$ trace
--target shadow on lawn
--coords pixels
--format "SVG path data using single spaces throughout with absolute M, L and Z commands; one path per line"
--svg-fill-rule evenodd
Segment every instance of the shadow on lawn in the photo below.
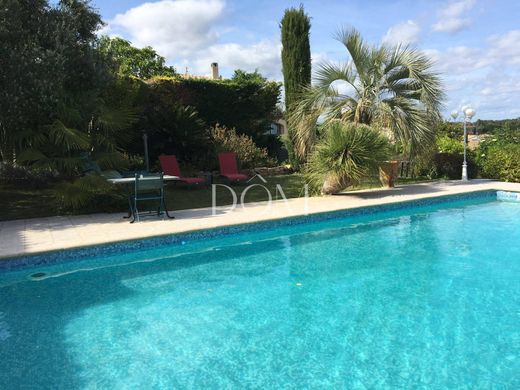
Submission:
M 382 199 L 399 195 L 412 195 L 443 192 L 443 189 L 439 187 L 439 182 L 427 183 L 412 185 L 399 186 L 392 188 L 387 188 L 378 190 L 374 190 L 349 192 L 343 192 L 333 196 L 339 196 L 352 197 L 362 199 Z

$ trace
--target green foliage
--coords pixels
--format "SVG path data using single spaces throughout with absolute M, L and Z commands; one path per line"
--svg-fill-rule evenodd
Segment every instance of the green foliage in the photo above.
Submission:
M 319 66 L 316 76 L 316 84 L 306 89 L 298 103 L 290 112 L 289 125 L 295 128 L 294 144 L 299 155 L 303 160 L 311 150 L 316 139 L 316 123 L 320 117 L 326 123 L 338 120 L 375 126 L 389 131 L 394 140 L 407 154 L 414 155 L 432 145 L 435 139 L 435 122 L 440 119 L 439 108 L 444 95 L 442 91 L 439 77 L 432 72 L 430 59 L 420 52 L 407 46 L 372 46 L 366 43 L 356 30 L 340 31 L 337 38 L 345 47 L 350 57 L 349 62 L 344 65 L 325 63 Z M 341 82 L 348 87 L 348 91 L 340 93 L 336 82 Z
M 476 126 L 478 130 L 479 134 L 485 134 L 487 133 L 492 134 L 499 133 L 505 129 L 510 129 L 520 131 L 520 117 L 515 119 L 491 120 L 484 120 L 480 119 L 475 122 Z
M 207 167 L 209 157 L 207 151 L 210 147 L 209 130 L 194 107 L 181 105 L 175 95 L 170 94 L 168 89 L 158 88 L 152 84 L 152 90 L 146 103 L 145 117 L 139 125 L 143 129 L 147 129 L 149 136 L 149 151 L 151 161 L 157 161 L 160 154 L 175 154 L 179 161 L 203 168 Z M 142 143 L 139 143 L 137 152 L 142 150 Z
M 464 145 L 462 140 L 455 139 L 450 137 L 446 135 L 442 135 L 437 137 L 436 142 L 437 148 L 439 153 L 462 154 L 464 150 Z
M 9 163 L 0 163 L 0 183 L 12 185 L 36 188 L 40 188 L 45 187 L 55 179 L 55 172 L 43 169 L 35 169 Z
M 309 86 L 311 82 L 311 59 L 309 38 L 311 25 L 310 19 L 305 13 L 302 5 L 300 8 L 291 8 L 286 10 L 280 23 L 281 31 L 282 53 L 282 62 L 284 81 L 286 109 L 290 110 L 293 104 L 297 99 L 299 92 L 301 92 L 302 87 Z
M 82 172 L 85 164 L 90 161 L 98 164 L 102 169 L 117 168 L 122 168 L 126 166 L 126 157 L 122 147 L 130 141 L 132 135 L 126 131 L 137 119 L 136 112 L 131 97 L 138 93 L 138 86 L 126 84 L 123 80 L 115 80 L 110 83 L 110 88 L 102 92 L 92 100 L 89 112 L 86 107 L 81 112 L 73 106 L 62 106 L 57 118 L 49 125 L 41 127 L 38 134 L 28 139 L 25 147 L 18 155 L 18 161 L 35 167 L 57 171 L 69 177 L 77 176 Z
M 313 189 L 321 189 L 321 193 L 328 194 L 339 192 L 348 186 L 356 184 L 363 178 L 376 171 L 380 163 L 388 158 L 390 149 L 388 140 L 380 131 L 364 125 L 331 121 L 323 129 L 323 137 L 319 140 L 310 157 L 306 169 L 306 176 Z
M 487 148 L 485 153 L 482 153 L 479 157 L 479 166 L 483 177 L 491 178 L 509 182 L 520 182 L 520 144 L 512 144 L 500 145 L 493 145 Z
M 238 69 L 236 70 L 235 70 L 233 75 L 231 79 L 234 82 L 241 84 L 247 83 L 251 83 L 262 84 L 267 82 L 267 79 L 264 77 L 256 70 L 253 72 L 247 72 L 243 70 L 239 69 Z
M 107 36 L 103 36 L 99 41 L 98 46 L 100 52 L 106 56 L 108 60 L 112 62 L 117 74 L 124 77 L 133 76 L 145 80 L 157 76 L 164 76 L 173 77 L 178 75 L 173 67 L 165 65 L 165 58 L 157 54 L 153 48 L 148 46 L 141 49 L 132 46 L 130 42 L 121 38 L 111 38 Z
M 297 101 L 302 89 L 311 85 L 311 58 L 309 37 L 311 24 L 310 19 L 304 12 L 303 5 L 298 8 L 291 8 L 286 10 L 280 23 L 282 48 L 282 69 L 284 78 L 285 100 L 286 111 L 290 112 Z M 294 129 L 289 125 L 288 132 L 288 136 L 284 138 L 284 143 L 289 153 L 289 158 L 293 165 L 298 165 L 299 162 L 293 146 Z
M 215 147 L 215 152 L 235 152 L 242 168 L 251 168 L 267 166 L 273 166 L 276 164 L 274 160 L 269 157 L 266 149 L 257 147 L 251 137 L 243 134 L 237 134 L 235 129 L 228 129 L 217 124 L 216 126 L 211 129 L 211 134 Z
M 276 82 L 260 81 L 253 79 L 239 80 L 174 79 L 170 78 L 155 78 L 148 81 L 151 95 L 158 95 L 160 99 L 165 99 L 177 105 L 193 107 L 197 112 L 200 119 L 210 126 L 214 126 L 218 123 L 229 128 L 235 128 L 238 133 L 249 135 L 255 140 L 263 135 L 269 127 L 270 123 L 274 119 L 276 106 L 280 93 L 280 84 Z M 149 103 L 146 108 L 147 112 L 154 110 L 153 104 L 159 99 L 150 95 Z
M 111 165 L 121 158 L 119 142 L 125 138 L 125 131 L 136 119 L 135 109 L 128 104 L 128 98 L 115 97 L 122 89 L 111 73 L 105 58 L 96 49 L 96 32 L 102 24 L 100 17 L 90 6 L 88 1 L 78 0 L 63 0 L 51 8 L 46 1 L 25 2 L 9 1 L 6 7 L 2 6 L 0 12 L 2 31 L 2 57 L 5 61 L 1 78 L 0 114 L 0 149 L 3 161 L 15 161 L 39 168 L 57 171 L 68 176 L 78 175 L 86 159 L 94 160 L 99 157 L 106 162 L 112 161 Z M 126 89 L 121 95 L 131 96 Z
M 0 57 L 1 61 L 0 82 L 0 153 L 3 161 L 14 161 L 22 140 L 41 124 L 51 123 L 50 115 L 58 100 L 64 79 L 64 40 L 56 42 L 53 38 L 56 33 L 56 18 L 52 16 L 46 0 L 33 1 L 5 0 L 0 7 Z M 60 35 L 67 35 L 64 30 Z
M 496 135 L 491 138 L 487 138 L 482 141 L 476 152 L 478 165 L 482 176 L 488 178 L 497 179 L 502 181 L 515 182 L 520 182 L 520 130 L 507 127 L 496 131 Z
M 454 139 L 461 139 L 463 135 L 463 124 L 460 122 L 438 121 L 436 124 L 436 134 L 439 136 L 443 136 Z
M 112 211 L 121 207 L 124 203 L 125 195 L 116 187 L 100 175 L 92 174 L 79 178 L 72 182 L 66 182 L 57 187 L 54 192 L 54 196 L 57 204 L 61 206 L 60 212 L 75 212 L 80 211 L 84 212 L 95 211 L 99 212 L 104 211 Z
M 429 165 L 429 178 L 444 178 L 452 180 L 460 180 L 462 174 L 463 154 L 457 153 L 436 153 Z M 477 168 L 472 153 L 467 154 L 468 174 L 469 178 L 475 178 L 477 175 Z

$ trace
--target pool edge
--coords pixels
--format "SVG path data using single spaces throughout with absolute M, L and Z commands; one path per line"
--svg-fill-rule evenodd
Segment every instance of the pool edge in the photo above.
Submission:
M 438 194 L 417 199 L 406 199 L 373 205 L 363 205 L 327 211 L 322 211 L 294 216 L 288 216 L 244 223 L 239 223 L 209 228 L 189 230 L 182 232 L 162 234 L 144 237 L 106 242 L 45 251 L 39 251 L 8 256 L 0 256 L 0 272 L 13 270 L 33 266 L 50 264 L 81 259 L 93 254 L 113 254 L 125 250 L 144 249 L 160 245 L 175 244 L 180 244 L 184 242 L 219 237 L 249 231 L 253 232 L 283 226 L 298 225 L 302 224 L 362 215 L 382 213 L 382 212 L 444 203 L 455 200 L 463 200 L 483 197 L 487 195 L 491 197 L 496 196 L 498 189 L 481 189 L 473 191 L 451 194 Z

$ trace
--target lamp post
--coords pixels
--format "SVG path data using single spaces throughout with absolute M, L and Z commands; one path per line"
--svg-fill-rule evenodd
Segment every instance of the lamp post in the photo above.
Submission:
M 467 157 L 466 159 L 467 151 L 467 120 L 471 121 L 472 117 L 476 114 L 475 110 L 470 107 L 466 107 L 463 111 L 464 119 L 463 117 L 464 125 L 464 157 L 462 169 L 462 181 L 468 181 L 467 168 Z

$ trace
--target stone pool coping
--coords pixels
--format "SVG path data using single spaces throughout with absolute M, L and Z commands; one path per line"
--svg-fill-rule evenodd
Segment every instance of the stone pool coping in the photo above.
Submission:
M 520 184 L 483 180 L 474 180 L 465 183 L 460 181 L 443 181 L 402 186 L 391 189 L 384 189 L 357 191 L 333 196 L 309 198 L 306 202 L 302 197 L 285 201 L 274 201 L 270 208 L 266 207 L 266 202 L 250 203 L 243 209 L 239 207 L 232 211 L 227 207 L 217 208 L 217 215 L 213 216 L 211 208 L 185 210 L 174 212 L 175 220 L 148 220 L 144 222 L 131 224 L 122 218 L 122 213 L 43 218 L 0 222 L 0 262 L 19 257 L 56 252 L 65 249 L 81 248 L 156 237 L 160 237 L 190 233 L 196 233 L 200 235 L 201 231 L 217 228 L 230 228 L 245 224 L 282 220 L 288 218 L 302 216 L 307 211 L 309 215 L 374 206 L 379 206 L 410 201 L 491 190 L 520 191 Z

